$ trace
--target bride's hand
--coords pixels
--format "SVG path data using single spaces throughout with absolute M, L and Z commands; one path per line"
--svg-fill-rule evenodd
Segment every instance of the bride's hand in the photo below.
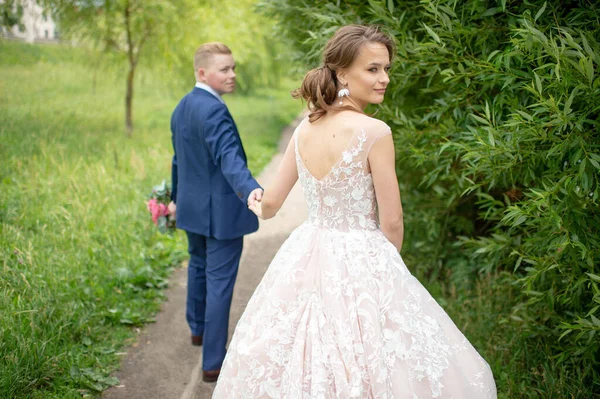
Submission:
M 255 201 L 248 206 L 248 207 L 258 218 L 263 219 L 264 219 L 262 215 L 262 210 L 261 201 Z

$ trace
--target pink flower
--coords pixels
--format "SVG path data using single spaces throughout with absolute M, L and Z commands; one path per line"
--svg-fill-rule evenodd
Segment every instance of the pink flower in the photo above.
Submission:
M 147 207 L 150 212 L 157 206 L 157 200 L 153 198 L 147 202 Z
M 159 212 L 161 216 L 167 216 L 169 213 L 168 208 L 166 204 L 161 203 L 158 207 L 159 207 Z
M 151 214 L 152 220 L 156 226 L 158 223 L 158 219 L 162 216 L 168 216 L 169 214 L 168 206 L 163 203 L 159 203 L 156 199 L 152 198 L 147 203 L 147 208 Z
M 147 204 L 147 207 L 151 214 L 153 222 L 157 225 L 158 223 L 158 219 L 161 215 L 161 210 L 160 206 L 164 204 L 159 204 L 156 199 L 150 199 Z
M 160 215 L 159 213 L 159 209 L 160 208 L 156 207 L 151 210 L 152 218 L 153 222 L 157 225 L 158 223 L 158 219 Z

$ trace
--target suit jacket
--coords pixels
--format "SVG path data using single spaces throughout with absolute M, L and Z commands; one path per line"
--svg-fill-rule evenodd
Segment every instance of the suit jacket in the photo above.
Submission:
M 234 239 L 258 230 L 258 219 L 247 207 L 247 199 L 253 190 L 260 187 L 247 168 L 247 160 L 237 128 L 226 106 L 213 95 L 205 90 L 196 87 L 183 98 L 174 110 L 171 120 L 172 141 L 175 153 L 172 165 L 172 199 L 177 205 L 176 219 L 177 227 L 186 231 L 218 239 Z

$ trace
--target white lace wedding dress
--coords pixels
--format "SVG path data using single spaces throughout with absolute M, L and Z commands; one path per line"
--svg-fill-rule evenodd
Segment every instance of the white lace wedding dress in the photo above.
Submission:
M 328 175 L 319 180 L 308 172 L 298 152 L 297 130 L 294 135 L 297 169 L 309 211 L 309 219 L 294 231 L 276 255 L 250 301 L 235 330 L 213 397 L 221 399 L 248 398 L 328 398 L 419 399 L 428 398 L 481 399 L 496 398 L 496 388 L 490 368 L 423 286 L 410 273 L 396 249 L 386 238 L 378 227 L 374 187 L 367 163 L 368 152 L 375 141 L 390 132 L 375 134 L 359 130 Z

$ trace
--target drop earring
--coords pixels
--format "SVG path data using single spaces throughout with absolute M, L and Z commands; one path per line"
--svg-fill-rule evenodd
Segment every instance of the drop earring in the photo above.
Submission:
M 340 99 L 339 104 L 339 105 L 343 105 L 343 97 L 346 97 L 350 95 L 350 92 L 348 88 L 344 87 L 338 91 L 338 98 Z

